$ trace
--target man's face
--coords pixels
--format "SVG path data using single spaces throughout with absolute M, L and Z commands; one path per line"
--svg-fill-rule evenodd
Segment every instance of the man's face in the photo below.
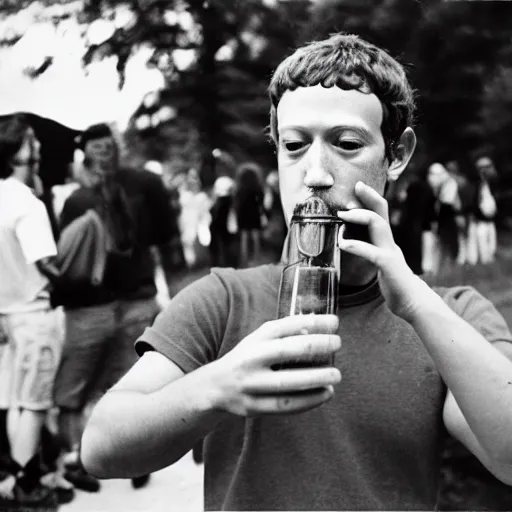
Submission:
M 26 130 L 21 147 L 18 151 L 11 159 L 11 165 L 25 170 L 23 181 L 29 186 L 33 186 L 35 174 L 36 176 L 39 170 L 40 156 L 40 149 L 41 145 L 35 134 L 34 130 L 30 127 Z
M 94 139 L 87 142 L 84 149 L 85 156 L 90 159 L 93 164 L 98 165 L 104 170 L 113 170 L 113 166 L 115 157 L 115 142 L 112 136 L 108 136 L 100 138 Z
M 356 183 L 362 181 L 383 195 L 387 176 L 388 163 L 385 157 L 385 145 L 381 130 L 383 111 L 380 101 L 374 94 L 367 94 L 354 90 L 343 90 L 337 87 L 326 88 L 319 85 L 285 92 L 277 108 L 278 133 L 279 137 L 278 150 L 279 186 L 286 219 L 290 221 L 295 205 L 313 195 L 320 197 L 335 211 L 361 207 L 354 190 Z
M 16 166 L 38 166 L 40 159 L 40 143 L 35 134 L 32 128 L 29 127 L 26 131 L 20 148 L 16 154 L 11 158 L 11 163 Z

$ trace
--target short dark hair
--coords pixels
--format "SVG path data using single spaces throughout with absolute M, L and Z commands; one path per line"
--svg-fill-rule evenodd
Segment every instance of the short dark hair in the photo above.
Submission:
M 383 110 L 383 119 L 381 129 L 386 146 L 386 155 L 389 160 L 393 160 L 395 150 L 401 135 L 406 128 L 413 125 L 415 107 L 414 92 L 406 76 L 403 66 L 385 51 L 355 35 L 339 33 L 321 41 L 312 42 L 298 49 L 277 67 L 270 82 L 269 93 L 271 103 L 270 118 L 270 133 L 275 143 L 278 141 L 277 109 L 279 102 L 286 91 L 320 84 L 325 87 L 337 86 L 345 90 L 357 90 L 362 92 L 375 94 L 381 102 Z
M 31 127 L 26 117 L 22 114 L 14 114 L 8 118 L 0 121 L 0 179 L 5 179 L 12 175 L 13 170 L 11 166 L 11 159 L 20 149 L 23 143 L 27 130 Z

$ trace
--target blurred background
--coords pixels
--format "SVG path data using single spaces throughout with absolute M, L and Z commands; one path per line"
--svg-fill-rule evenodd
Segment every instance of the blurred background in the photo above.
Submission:
M 42 145 L 40 173 L 44 200 L 52 217 L 56 188 L 68 182 L 71 164 L 76 163 L 77 136 L 93 123 L 107 122 L 118 136 L 124 163 L 160 174 L 170 194 L 180 232 L 177 242 L 176 277 L 169 290 L 171 296 L 188 283 L 207 272 L 212 265 L 244 266 L 278 260 L 286 230 L 279 209 L 275 153 L 267 132 L 269 106 L 267 88 L 272 71 L 296 46 L 341 31 L 352 32 L 386 49 L 404 65 L 417 94 L 418 108 L 416 117 L 418 146 L 408 172 L 391 184 L 387 192 L 394 232 L 411 265 L 432 284 L 471 284 L 490 297 L 509 323 L 512 319 L 512 295 L 509 284 L 512 271 L 512 3 L 507 1 L 321 0 L 0 0 L 0 117 L 25 111 Z M 469 183 L 489 182 L 497 208 L 491 220 L 497 231 L 497 247 L 490 260 L 452 257 L 458 264 L 425 268 L 425 249 L 409 248 L 411 232 L 430 232 L 431 217 L 418 228 L 406 222 L 427 215 L 410 185 L 426 180 L 435 162 L 441 162 L 462 189 Z M 61 510 L 200 510 L 202 466 L 189 458 L 154 479 L 135 496 L 120 482 L 107 482 L 99 495 L 83 493 Z M 512 492 L 488 473 L 460 447 L 447 442 L 439 508 L 446 510 L 512 510 Z M 244 240 L 236 225 L 229 227 L 229 204 L 221 204 L 239 186 L 240 173 L 253 170 L 260 182 L 261 240 Z M 459 238 L 459 254 L 473 216 L 469 212 L 451 235 Z M 191 240 L 183 232 L 192 222 L 196 224 Z M 225 239 L 232 248 L 222 253 Z M 175 497 L 169 508 L 168 493 Z M 204 221 L 211 232 L 204 234 Z
M 133 1 L 111 0 L 1 0 L 0 5 L 0 115 L 24 110 L 55 121 L 72 130 L 81 130 L 96 121 L 114 122 L 126 136 L 125 150 L 134 161 L 158 160 L 165 164 L 165 172 L 170 174 L 197 167 L 206 185 L 211 185 L 221 163 L 211 153 L 216 148 L 231 155 L 235 161 L 252 160 L 269 170 L 275 166 L 274 154 L 266 133 L 268 106 L 266 93 L 269 77 L 276 64 L 297 45 L 339 31 L 353 32 L 389 50 L 407 67 L 409 76 L 418 93 L 417 125 L 420 143 L 413 164 L 415 168 L 439 159 L 470 159 L 482 152 L 493 156 L 505 194 L 512 186 L 512 163 L 508 156 L 512 109 L 512 9 L 509 2 L 416 0 L 208 0 L 204 1 L 144 0 Z M 46 180 L 61 180 L 65 170 L 53 168 Z

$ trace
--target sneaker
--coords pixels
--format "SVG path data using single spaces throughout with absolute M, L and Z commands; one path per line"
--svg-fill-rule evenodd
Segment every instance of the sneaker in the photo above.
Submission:
M 8 473 L 7 475 L 0 479 L 0 498 L 11 499 L 14 497 L 14 487 L 16 483 L 16 480 L 14 476 Z M 0 510 L 4 510 L 1 507 Z
M 24 490 L 22 487 L 16 484 L 13 490 L 13 498 L 8 498 L 0 497 L 0 510 L 38 510 L 42 509 L 47 510 L 57 510 L 58 506 L 57 496 L 53 489 L 47 487 L 41 484 L 38 484 L 29 491 Z
M 43 475 L 40 481 L 44 485 L 53 489 L 54 489 L 57 499 L 59 505 L 70 503 L 75 497 L 75 492 L 73 484 L 57 473 L 50 473 Z
M 75 488 L 89 492 L 98 492 L 101 486 L 99 480 L 87 473 L 87 471 L 82 467 L 75 469 L 69 469 L 64 472 L 64 478 L 68 481 L 72 483 Z
M 142 475 L 131 479 L 132 486 L 134 489 L 138 489 L 142 488 L 146 486 L 150 479 L 150 474 L 145 474 L 147 475 Z

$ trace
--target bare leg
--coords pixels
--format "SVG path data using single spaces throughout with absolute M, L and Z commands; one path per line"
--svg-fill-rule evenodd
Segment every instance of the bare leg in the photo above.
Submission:
M 82 411 L 67 411 L 61 410 L 58 421 L 59 423 L 59 430 L 66 444 L 66 449 L 70 452 L 78 452 L 80 442 L 84 424 Z
M 25 466 L 30 459 L 38 452 L 40 444 L 41 434 L 41 430 L 45 421 L 46 411 L 32 411 L 25 409 L 20 413 L 15 434 L 10 440 L 12 457 L 20 466 Z

